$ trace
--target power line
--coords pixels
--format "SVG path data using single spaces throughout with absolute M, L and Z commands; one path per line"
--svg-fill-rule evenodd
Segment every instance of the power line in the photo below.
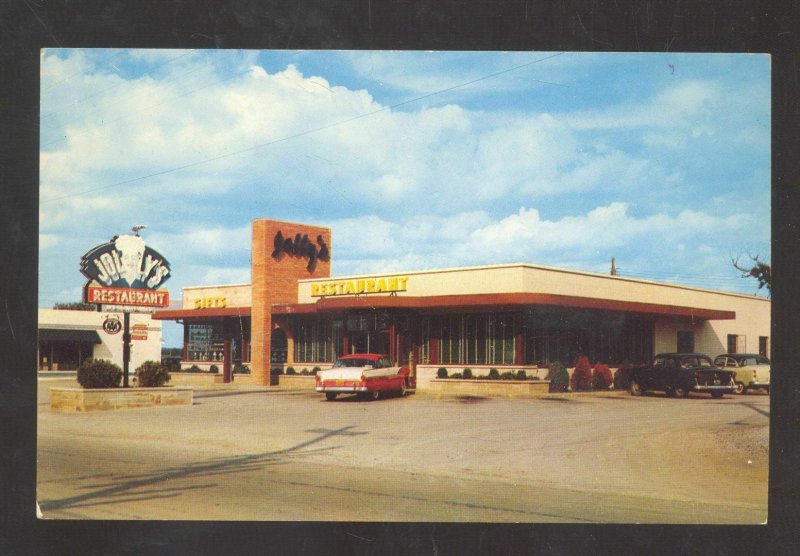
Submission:
M 81 70 L 59 80 L 52 83 L 44 88 L 42 92 L 48 91 L 54 87 L 70 80 L 84 73 L 83 68 Z M 125 53 L 125 50 L 120 50 L 102 59 L 97 65 L 99 66 L 109 62 L 112 59 L 120 56 Z
M 47 200 L 42 200 L 39 204 L 45 204 L 75 196 L 82 195 L 141 181 L 228 158 L 280 143 L 306 136 L 356 121 L 415 102 L 441 94 L 533 65 L 564 54 L 560 52 L 545 57 L 459 84 L 375 110 L 297 133 L 255 145 L 229 153 L 223 154 L 172 168 L 94 188 L 64 195 Z
M 112 90 L 117 89 L 127 83 L 122 82 L 94 92 L 72 103 L 66 103 L 56 108 L 41 116 L 40 121 L 57 115 L 58 111 L 70 105 L 74 106 L 97 96 Z M 196 51 L 193 49 L 184 52 L 177 56 L 155 65 L 147 71 L 138 76 L 140 78 L 148 75 L 154 71 L 186 56 Z M 163 82 L 168 83 L 175 81 L 202 69 L 202 65 L 196 69 L 174 78 Z M 51 89 L 55 85 L 52 85 L 45 90 Z M 74 121 L 76 117 L 66 122 Z M 53 126 L 58 125 L 55 122 Z M 81 75 L 79 73 L 74 75 Z M 109 59 L 113 58 L 112 55 Z
M 128 113 L 112 120 L 104 121 L 99 127 L 128 119 L 134 116 L 139 116 L 144 112 L 185 97 L 212 86 L 220 84 L 240 76 L 249 72 L 250 68 L 195 89 L 177 95 L 169 99 L 158 102 L 145 108 L 141 111 L 134 113 Z M 41 145 L 43 147 L 66 140 L 66 135 L 50 141 Z M 96 128 L 92 128 L 77 132 L 71 133 L 70 138 L 82 135 Z M 114 104 L 119 104 L 125 101 L 121 101 Z M 74 118 L 71 122 L 78 118 Z

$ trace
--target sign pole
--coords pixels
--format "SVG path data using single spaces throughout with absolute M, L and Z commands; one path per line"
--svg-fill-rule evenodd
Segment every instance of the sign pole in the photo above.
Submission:
M 129 380 L 130 346 L 131 339 L 130 328 L 130 314 L 127 310 L 124 314 L 123 344 L 123 387 L 129 387 Z

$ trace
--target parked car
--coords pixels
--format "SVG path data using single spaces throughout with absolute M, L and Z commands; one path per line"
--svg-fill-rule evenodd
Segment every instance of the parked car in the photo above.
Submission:
M 735 373 L 715 366 L 711 358 L 705 355 L 696 353 L 666 353 L 655 356 L 652 365 L 635 368 L 631 370 L 629 390 L 631 395 L 639 396 L 649 390 L 663 391 L 670 397 L 687 397 L 690 392 L 709 392 L 713 398 L 721 398 L 726 393 L 733 393 L 736 388 L 734 379 Z
M 736 394 L 744 394 L 749 389 L 755 389 L 762 388 L 769 392 L 770 380 L 770 370 L 771 366 L 770 361 L 767 357 L 757 354 L 723 354 L 716 357 L 714 361 L 715 365 L 724 369 L 733 371 L 735 374 Z
M 414 388 L 415 384 L 408 368 L 394 365 L 387 355 L 377 354 L 352 354 L 339 357 L 331 369 L 317 372 L 315 388 L 317 392 L 324 393 L 328 401 L 332 401 L 341 393 L 354 393 L 366 399 L 376 399 L 385 393 L 396 393 L 402 396 Z

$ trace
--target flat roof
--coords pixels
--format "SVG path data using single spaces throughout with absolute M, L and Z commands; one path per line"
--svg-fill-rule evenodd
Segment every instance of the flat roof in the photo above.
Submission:
M 304 283 L 327 282 L 333 280 L 349 280 L 371 278 L 379 275 L 383 277 L 398 276 L 406 276 L 426 274 L 438 274 L 462 272 L 473 272 L 477 270 L 489 270 L 515 268 L 528 268 L 566 274 L 578 275 L 608 280 L 628 282 L 653 285 L 687 290 L 760 300 L 770 302 L 769 298 L 755 295 L 704 288 L 676 283 L 664 282 L 627 277 L 622 275 L 613 275 L 587 271 L 527 263 L 503 263 L 505 264 L 484 265 L 408 271 L 399 271 L 352 275 L 340 275 L 323 278 L 313 278 L 299 279 L 297 283 Z

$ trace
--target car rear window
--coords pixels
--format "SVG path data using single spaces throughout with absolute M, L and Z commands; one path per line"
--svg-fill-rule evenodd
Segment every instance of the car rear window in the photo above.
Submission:
M 709 358 L 703 357 L 694 356 L 690 357 L 685 357 L 681 359 L 681 366 L 686 367 L 712 367 L 714 366 L 712 362 Z

